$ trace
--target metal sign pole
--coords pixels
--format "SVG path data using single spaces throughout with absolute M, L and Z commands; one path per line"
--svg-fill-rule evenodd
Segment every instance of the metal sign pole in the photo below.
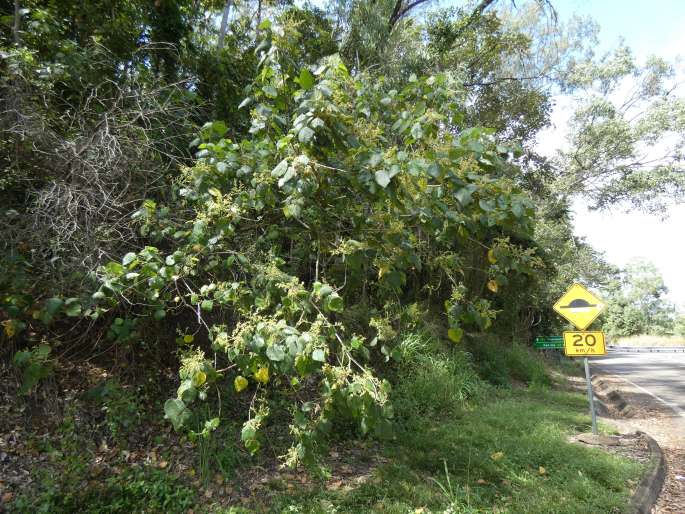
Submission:
M 591 379 L 589 368 L 589 362 L 587 357 L 585 357 L 584 362 L 585 372 L 587 384 L 587 391 L 588 399 L 590 407 L 592 424 L 592 433 L 597 436 L 597 428 L 596 415 L 594 406 L 593 391 Z

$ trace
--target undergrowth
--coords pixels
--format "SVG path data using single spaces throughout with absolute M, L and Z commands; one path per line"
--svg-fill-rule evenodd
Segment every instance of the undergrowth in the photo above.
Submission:
M 484 379 L 493 385 L 504 386 L 510 386 L 516 383 L 522 383 L 549 386 L 551 382 L 542 360 L 529 349 L 521 344 L 515 343 L 504 347 L 502 343 L 489 338 L 481 338 L 468 343 L 468 350 L 473 357 L 476 371 Z
M 92 442 L 84 441 L 74 422 L 76 412 L 66 415 L 55 448 L 45 448 L 53 467 L 38 474 L 37 485 L 16 498 L 12 512 L 63 513 L 186 512 L 190 510 L 230 513 L 258 511 L 303 513 L 346 512 L 438 512 L 461 513 L 501 512 L 524 513 L 574 513 L 619 511 L 627 501 L 631 482 L 639 479 L 640 465 L 596 450 L 589 450 L 566 442 L 568 435 L 590 429 L 584 395 L 553 390 L 546 369 L 568 367 L 564 360 L 546 360 L 521 345 L 499 346 L 489 340 L 474 340 L 465 345 L 443 341 L 426 328 L 408 333 L 398 341 L 395 358 L 386 364 L 393 383 L 391 398 L 395 413 L 392 436 L 375 444 L 381 460 L 370 457 L 372 479 L 334 490 L 325 486 L 335 475 L 311 476 L 308 487 L 282 488 L 264 495 L 256 488 L 244 507 L 229 507 L 223 500 L 199 504 L 200 489 L 208 487 L 207 476 L 221 476 L 229 485 L 258 465 L 230 437 L 231 427 L 222 427 L 209 438 L 197 440 L 197 480 L 191 482 L 154 466 L 118 464 L 120 471 L 94 478 L 84 455 L 93 453 Z M 108 381 L 90 394 L 104 404 L 107 425 L 114 434 L 123 429 L 130 402 L 124 388 Z M 335 428 L 336 444 L 361 438 L 361 434 L 341 423 Z M 264 442 L 277 449 L 279 442 Z M 273 425 L 268 431 L 283 430 Z
M 133 512 L 166 513 L 186 513 L 195 503 L 196 494 L 193 489 L 169 473 L 149 467 L 149 469 L 128 469 L 120 475 L 113 475 L 102 481 L 86 481 L 84 476 L 75 476 L 67 478 L 43 475 L 40 492 L 36 495 L 28 494 L 19 496 L 12 507 L 14 512 L 23 513 L 67 514 L 76 512 L 98 514 L 128 514 Z

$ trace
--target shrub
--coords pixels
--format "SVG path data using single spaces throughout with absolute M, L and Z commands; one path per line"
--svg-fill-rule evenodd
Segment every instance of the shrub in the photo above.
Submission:
M 127 342 L 140 326 L 175 325 L 180 351 L 179 387 L 164 405 L 164 414 L 176 430 L 188 431 L 192 437 L 208 437 L 221 423 L 219 396 L 227 386 L 246 399 L 240 438 L 253 454 L 264 444 L 264 429 L 276 411 L 289 413 L 292 445 L 282 457 L 288 465 L 313 464 L 323 449 L 334 420 L 347 417 L 365 435 L 386 433 L 394 413 L 389 402 L 390 385 L 383 375 L 386 363 L 414 350 L 396 348 L 402 320 L 390 315 L 418 302 L 444 304 L 449 340 L 459 344 L 467 328 L 485 332 L 495 320 L 494 299 L 506 289 L 510 277 L 535 274 L 541 263 L 531 243 L 534 205 L 510 177 L 516 150 L 499 144 L 491 129 L 463 127 L 464 114 L 447 76 L 410 77 L 400 90 L 364 74 L 351 75 L 337 55 L 313 66 L 298 65 L 288 56 L 299 51 L 292 37 L 265 22 L 259 31 L 265 38 L 255 51 L 260 55 L 259 74 L 240 107 L 250 109 L 250 134 L 231 139 L 228 126 L 220 121 L 205 123 L 193 145 L 198 150 L 195 166 L 185 168 L 173 187 L 169 204 L 148 199 L 134 215 L 136 227 L 147 245 L 99 268 L 99 290 L 83 301 L 63 301 L 68 313 L 96 318 L 106 311 L 128 310 L 127 318 L 114 318 L 113 340 Z M 415 390 L 428 392 L 432 372 L 457 399 L 465 395 L 469 379 L 461 375 L 463 357 L 436 354 L 413 369 Z M 369 311 L 368 321 L 346 324 L 346 311 L 358 303 Z M 197 420 L 200 412 L 208 412 L 208 419 Z

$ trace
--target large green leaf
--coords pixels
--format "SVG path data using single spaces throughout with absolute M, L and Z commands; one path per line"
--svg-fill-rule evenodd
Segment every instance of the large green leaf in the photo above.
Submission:
M 448 337 L 451 341 L 455 343 L 459 343 L 462 340 L 463 336 L 463 329 L 459 328 L 450 328 L 448 331 Z
M 175 430 L 179 430 L 191 417 L 191 413 L 182 400 L 178 399 L 168 399 L 164 405 L 165 418 L 170 420 Z
M 342 312 L 344 307 L 344 303 L 342 298 L 336 293 L 332 293 L 326 297 L 324 305 L 326 310 L 333 312 Z
M 306 126 L 304 126 L 299 130 L 298 135 L 298 140 L 303 143 L 309 143 L 312 139 L 315 133 L 312 129 Z
M 285 357 L 285 353 L 283 347 L 279 344 L 274 344 L 267 347 L 266 354 L 271 361 L 278 362 L 282 361 Z
M 60 298 L 54 297 L 46 300 L 45 303 L 45 311 L 51 315 L 55 315 L 62 306 L 65 302 Z
M 137 254 L 134 252 L 130 252 L 126 254 L 125 254 L 123 258 L 122 259 L 122 263 L 125 267 L 137 260 Z
M 315 349 L 312 353 L 312 360 L 319 362 L 325 362 L 325 353 L 323 349 Z
M 314 84 L 315 79 L 311 72 L 307 68 L 303 68 L 300 72 L 299 76 L 297 80 L 301 88 L 306 90 L 311 88 Z
M 238 109 L 241 109 L 246 106 L 252 103 L 252 101 L 253 101 L 251 97 L 247 97 L 239 104 Z
M 284 159 L 279 162 L 279 164 L 274 167 L 271 173 L 272 176 L 278 178 L 284 175 L 288 169 L 288 159 Z
M 374 177 L 377 184 L 384 188 L 385 188 L 389 185 L 391 178 L 389 174 L 386 170 L 379 170 L 375 172 Z

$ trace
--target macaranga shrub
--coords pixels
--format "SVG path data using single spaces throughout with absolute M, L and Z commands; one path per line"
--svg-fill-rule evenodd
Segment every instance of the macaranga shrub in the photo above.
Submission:
M 493 130 L 464 127 L 462 110 L 446 76 L 408 77 L 402 90 L 389 89 L 384 80 L 357 73 L 353 77 L 335 54 L 312 66 L 298 67 L 290 56 L 296 50 L 287 32 L 266 22 L 261 27 L 258 74 L 240 107 L 250 111 L 249 136 L 232 140 L 223 121 L 205 123 L 194 143 L 197 151 L 195 165 L 185 168 L 173 185 L 175 201 L 163 206 L 147 199 L 135 216 L 140 231 L 151 244 L 99 269 L 100 288 L 94 297 L 99 309 L 115 309 L 122 301 L 135 306 L 135 316 L 150 318 L 150 323 L 175 323 L 177 333 L 195 336 L 179 338 L 180 387 L 164 407 L 166 417 L 179 431 L 202 425 L 200 404 L 218 406 L 201 433 L 206 436 L 221 423 L 220 401 L 248 401 L 240 437 L 249 451 L 258 451 L 270 413 L 288 404 L 292 445 L 281 458 L 288 466 L 316 464 L 325 449 L 326 436 L 338 419 L 353 420 L 361 435 L 383 436 L 391 430 L 390 382 L 383 378 L 384 363 L 395 358 L 397 320 L 388 314 L 418 301 L 444 307 L 449 332 L 444 335 L 457 344 L 466 331 L 486 331 L 496 319 L 495 303 L 513 275 L 535 276 L 543 265 L 531 240 L 534 221 L 531 200 L 512 180 L 517 150 L 499 145 Z

